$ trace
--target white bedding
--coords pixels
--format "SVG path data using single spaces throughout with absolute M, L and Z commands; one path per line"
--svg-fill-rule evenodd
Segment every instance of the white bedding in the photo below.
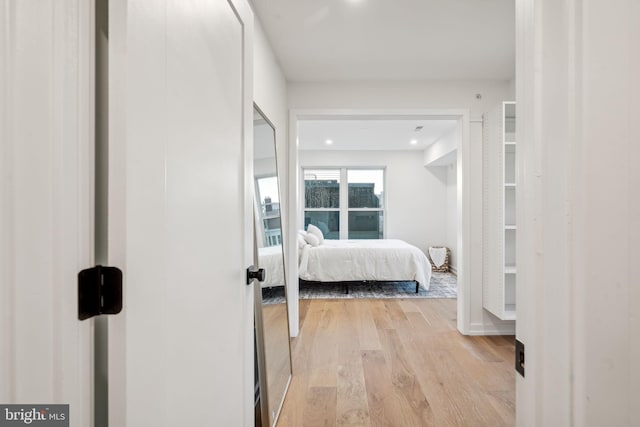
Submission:
M 258 259 L 259 268 L 265 268 L 265 281 L 261 282 L 261 287 L 284 286 L 284 276 L 282 246 L 273 246 L 269 247 L 258 248 L 258 253 L 259 261 Z
M 324 244 L 314 247 L 306 245 L 301 249 L 299 271 L 299 277 L 304 280 L 326 282 L 371 280 L 380 281 L 418 281 L 424 288 L 428 289 L 431 275 L 431 265 L 426 256 L 420 249 L 401 240 L 386 239 L 382 240 L 325 240 Z

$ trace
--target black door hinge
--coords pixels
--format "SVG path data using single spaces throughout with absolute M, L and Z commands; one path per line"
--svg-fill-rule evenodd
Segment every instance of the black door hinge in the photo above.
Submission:
M 116 267 L 99 266 L 80 271 L 78 275 L 78 316 L 79 320 L 84 320 L 102 314 L 117 314 L 121 312 L 122 308 L 122 271 Z
M 525 375 L 525 347 L 523 343 L 516 339 L 515 344 L 515 365 L 516 371 L 524 377 Z

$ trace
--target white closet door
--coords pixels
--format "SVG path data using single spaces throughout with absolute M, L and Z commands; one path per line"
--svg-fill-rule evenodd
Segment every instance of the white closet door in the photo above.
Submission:
M 121 427 L 156 426 L 253 426 L 253 310 L 252 287 L 245 284 L 246 268 L 251 264 L 253 247 L 252 222 L 252 55 L 251 44 L 252 15 L 247 3 L 243 1 L 203 0 L 112 0 L 110 4 L 110 47 L 109 262 L 124 270 L 124 313 L 109 318 L 109 425 Z
M 35 0 L 6 0 L 0 3 L 0 163 L 0 404 L 70 404 L 70 426 L 92 426 L 92 320 L 79 321 L 77 305 L 77 273 L 93 263 L 93 70 L 92 65 L 93 39 L 93 12 L 91 2 L 76 0 L 39 1 Z

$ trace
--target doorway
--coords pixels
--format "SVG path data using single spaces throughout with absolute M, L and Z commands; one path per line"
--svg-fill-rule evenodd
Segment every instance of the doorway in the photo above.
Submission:
M 449 157 L 455 165 L 455 192 L 456 212 L 455 224 L 456 238 L 455 247 L 458 282 L 457 313 L 457 328 L 463 334 L 467 334 L 470 329 L 469 319 L 471 310 L 470 295 L 470 283 L 468 275 L 470 258 L 469 254 L 470 216 L 469 208 L 470 190 L 470 175 L 468 169 L 469 143 L 469 112 L 465 110 L 354 110 L 324 109 L 322 110 L 291 110 L 290 115 L 289 140 L 296 143 L 290 143 L 289 162 L 289 187 L 290 201 L 289 212 L 294 221 L 290 222 L 289 228 L 290 244 L 296 248 L 295 238 L 298 230 L 302 228 L 304 223 L 300 207 L 300 186 L 301 172 L 299 130 L 301 122 L 328 120 L 419 120 L 450 121 L 454 122 L 454 131 L 450 143 L 439 146 L 433 152 L 430 160 L 435 161 Z M 299 329 L 299 296 L 297 271 L 290 271 L 289 283 L 291 331 L 292 336 L 297 336 Z M 294 253 L 289 261 L 290 265 L 298 265 Z

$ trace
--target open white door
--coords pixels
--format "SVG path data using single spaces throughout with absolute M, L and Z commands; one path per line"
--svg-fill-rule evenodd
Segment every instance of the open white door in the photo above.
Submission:
M 124 312 L 109 319 L 109 425 L 120 427 L 155 426 L 253 426 L 253 286 L 246 286 L 246 268 L 251 264 L 253 248 L 252 209 L 252 13 L 244 0 L 223 1 L 219 0 L 111 0 L 109 16 L 109 120 L 109 262 L 124 271 Z
M 70 425 L 78 427 L 92 426 L 92 334 L 93 320 L 78 321 L 77 273 L 82 269 L 93 266 L 93 248 L 93 12 L 91 2 L 76 0 L 60 0 L 45 2 L 33 0 L 7 1 L 0 3 L 0 148 L 0 404 L 34 404 L 69 404 Z

